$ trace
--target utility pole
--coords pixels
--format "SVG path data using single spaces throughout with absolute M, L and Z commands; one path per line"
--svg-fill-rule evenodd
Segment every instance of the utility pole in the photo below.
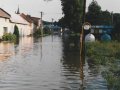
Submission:
M 43 38 L 43 21 L 42 23 L 43 12 L 42 11 L 40 12 L 41 16 L 41 35 Z
M 52 17 L 52 26 L 53 24 L 54 19 Z
M 42 21 L 43 14 L 42 10 L 40 13 L 41 15 L 41 19 Z
M 111 25 L 115 24 L 113 22 L 113 10 L 111 13 L 111 17 L 112 21 L 111 19 Z
M 83 3 L 83 14 L 82 18 L 83 16 L 82 21 L 82 25 L 85 21 L 85 17 L 86 13 L 85 15 L 86 11 L 86 0 L 84 0 Z

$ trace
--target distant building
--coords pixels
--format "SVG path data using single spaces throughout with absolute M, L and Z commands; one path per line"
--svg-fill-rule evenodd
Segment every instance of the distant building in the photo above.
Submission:
M 91 33 L 97 34 L 101 34 L 105 32 L 110 34 L 113 29 L 113 26 L 108 25 L 110 26 L 106 25 L 97 25 L 95 26 L 91 26 Z
M 17 28 L 18 26 L 20 36 L 26 36 L 30 35 L 34 33 L 36 29 L 40 28 L 42 24 L 41 21 L 41 19 L 37 17 L 33 17 L 29 15 L 25 15 L 24 13 L 20 14 L 19 7 L 16 13 L 12 14 L 11 15 L 1 8 L 0 9 L 0 38 L 2 38 L 2 36 L 6 33 L 13 33 L 14 31 L 14 26 L 17 25 Z
M 11 25 L 10 30 L 12 34 L 14 30 L 14 26 L 17 25 L 19 32 L 20 36 L 29 36 L 31 34 L 31 30 L 29 28 L 29 23 L 18 14 L 12 14 L 10 20 Z
M 35 30 L 36 30 L 41 27 L 42 23 L 40 18 L 36 17 L 33 17 L 29 15 L 24 15 L 26 14 L 22 13 L 19 15 L 26 20 L 29 24 L 29 26 L 31 30 L 31 34 L 35 32 Z
M 95 35 L 96 38 L 100 39 L 101 35 L 104 33 L 111 34 L 112 30 L 113 30 L 113 26 L 109 25 L 94 25 L 90 27 L 92 28 L 91 29 L 90 32 Z

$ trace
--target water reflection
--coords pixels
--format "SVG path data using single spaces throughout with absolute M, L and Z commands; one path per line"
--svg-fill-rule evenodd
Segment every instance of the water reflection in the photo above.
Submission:
M 14 43 L 1 42 L 0 45 L 0 61 L 3 61 L 10 57 L 12 55 L 14 55 L 14 47 L 13 49 Z
M 4 42 L 0 43 L 0 53 L 6 55 L 6 54 L 10 54 L 9 58 L 5 58 L 6 61 L 2 62 L 0 62 L 0 90 L 107 90 L 106 85 L 103 79 L 100 75 L 100 72 L 95 72 L 100 70 L 98 68 L 94 69 L 95 68 L 90 61 L 91 60 L 82 60 L 80 57 L 79 47 L 74 48 L 79 44 L 76 45 L 67 38 L 62 39 L 62 38 L 56 35 L 52 36 L 48 36 L 41 38 L 26 37 L 20 38 L 19 43 L 17 44 L 10 43 L 6 43 Z
M 67 38 L 63 39 L 63 44 L 64 50 L 63 48 L 64 53 L 64 57 L 62 61 L 64 69 L 63 68 L 64 73 L 64 77 L 65 75 L 67 79 L 66 81 L 68 84 L 70 90 L 107 90 L 107 86 L 105 80 L 102 78 L 101 73 L 98 67 L 88 58 L 87 57 L 85 58 L 84 54 L 80 54 L 79 48 L 74 46 L 77 46 L 74 42 L 71 42 L 71 38 L 70 40 L 68 36 Z M 72 45 L 70 44 L 72 43 Z M 72 83 L 69 83 L 70 82 Z

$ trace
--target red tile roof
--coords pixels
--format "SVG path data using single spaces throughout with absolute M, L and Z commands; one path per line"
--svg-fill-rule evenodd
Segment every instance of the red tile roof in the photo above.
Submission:
M 41 19 L 37 17 L 31 17 L 30 15 L 26 15 L 23 13 L 22 12 L 21 17 L 22 17 L 27 21 L 30 23 L 35 23 L 33 24 L 38 25 L 39 22 L 37 22 Z

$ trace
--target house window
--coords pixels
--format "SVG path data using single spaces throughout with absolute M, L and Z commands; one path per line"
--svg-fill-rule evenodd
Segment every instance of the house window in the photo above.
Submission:
M 8 33 L 8 27 L 4 27 L 3 26 L 4 34 Z

